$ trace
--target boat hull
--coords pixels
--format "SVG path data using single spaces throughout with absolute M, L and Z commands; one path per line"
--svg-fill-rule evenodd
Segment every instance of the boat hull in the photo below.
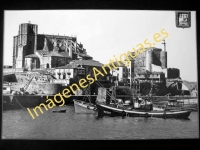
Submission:
M 177 110 L 161 111 L 157 111 L 151 110 L 153 111 L 148 111 L 136 109 L 130 110 L 122 109 L 111 107 L 107 105 L 103 104 L 97 104 L 98 116 L 101 117 L 105 115 L 112 116 L 122 116 L 139 117 L 149 117 L 166 118 L 188 118 L 191 112 L 190 110 Z
M 3 110 L 14 109 L 18 109 L 30 107 L 34 107 L 41 104 L 41 103 L 45 103 L 45 96 L 31 95 L 28 96 L 16 95 L 11 96 L 3 95 Z
M 42 103 L 46 105 L 48 104 L 47 99 L 47 95 L 3 95 L 3 110 L 17 109 L 26 108 L 33 108 L 40 105 Z M 49 94 L 48 99 L 49 99 L 53 100 L 55 104 L 56 105 L 58 105 L 61 104 L 54 101 L 54 96 L 52 95 L 50 96 Z M 68 99 L 63 99 L 65 100 L 65 104 L 67 104 L 72 101 L 70 98 L 66 98 Z
M 123 110 L 121 109 L 112 108 L 112 109 L 106 106 L 107 105 L 96 104 L 97 108 L 98 115 L 99 117 L 106 116 L 112 116 L 110 117 L 118 116 L 122 116 L 123 114 Z
M 85 103 L 80 101 L 74 100 L 74 103 L 75 113 L 86 114 L 95 114 L 95 110 L 94 112 L 95 107 L 94 106 L 90 106 L 89 103 Z

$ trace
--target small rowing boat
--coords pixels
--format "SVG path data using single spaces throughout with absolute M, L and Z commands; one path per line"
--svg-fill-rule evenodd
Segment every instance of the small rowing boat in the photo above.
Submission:
M 66 112 L 66 108 L 65 110 L 53 110 L 53 113 L 65 113 Z

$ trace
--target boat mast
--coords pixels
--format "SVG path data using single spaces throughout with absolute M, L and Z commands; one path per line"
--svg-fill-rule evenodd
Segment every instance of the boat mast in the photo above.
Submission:
M 89 85 L 88 85 L 88 94 L 89 94 L 88 99 L 89 99 L 89 103 L 91 103 L 91 92 L 90 92 L 91 91 L 90 88 L 91 88 L 90 83 L 89 83 Z M 89 81 L 90 82 L 90 81 Z
M 134 107 L 134 92 L 131 91 L 133 91 L 132 88 L 132 79 L 131 81 L 132 77 L 132 68 L 131 70 L 132 66 L 132 62 L 131 60 L 130 69 L 130 100 L 132 100 L 133 104 L 133 109 Z

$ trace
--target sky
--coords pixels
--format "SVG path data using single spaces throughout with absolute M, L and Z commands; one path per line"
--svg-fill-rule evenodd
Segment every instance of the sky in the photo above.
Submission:
M 100 61 L 102 63 L 108 63 L 110 59 L 114 59 L 114 54 L 118 59 L 121 54 L 138 47 L 136 46 L 141 43 L 143 44 L 146 38 L 149 42 L 153 43 L 154 39 L 153 38 L 154 34 L 161 33 L 162 28 L 169 36 L 165 39 L 167 55 L 168 58 L 167 63 L 167 68 L 176 68 L 180 69 L 180 77 L 184 80 L 197 82 L 197 62 L 196 19 L 196 11 L 191 11 L 191 28 L 177 28 L 176 26 L 175 11 L 164 11 L 142 10 L 26 10 L 20 11 L 11 10 L 7 11 L 4 11 L 4 40 L 3 55 L 4 53 L 3 61 L 4 65 L 12 65 L 13 43 L 13 37 L 18 34 L 19 25 L 22 23 L 26 23 L 30 22 L 38 25 L 38 34 L 63 35 L 69 36 L 76 35 L 78 43 L 82 43 L 87 52 L 88 55 L 92 56 L 94 60 Z M 161 48 L 164 50 L 163 42 L 156 42 L 153 47 Z

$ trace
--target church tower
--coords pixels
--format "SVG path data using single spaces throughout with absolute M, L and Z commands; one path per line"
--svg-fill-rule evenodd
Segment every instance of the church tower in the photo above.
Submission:
M 38 26 L 35 24 L 31 24 L 30 22 L 28 23 L 24 23 L 19 25 L 19 29 L 18 34 L 17 36 L 14 36 L 14 42 L 13 53 L 13 67 L 16 68 L 23 68 L 25 63 L 24 60 L 26 55 L 32 54 L 36 51 L 37 45 L 37 38 Z

